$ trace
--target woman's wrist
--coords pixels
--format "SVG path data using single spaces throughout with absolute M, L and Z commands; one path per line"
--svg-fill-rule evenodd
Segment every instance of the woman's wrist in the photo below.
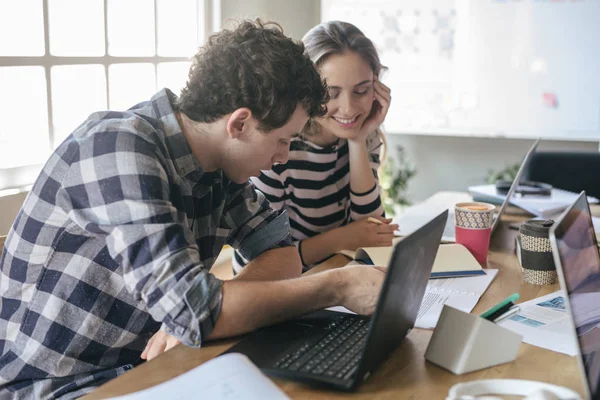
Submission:
M 360 134 L 356 136 L 357 137 L 347 139 L 348 144 L 350 149 L 351 148 L 360 148 L 364 147 L 365 151 L 367 147 L 366 142 L 367 136 L 364 136 Z
M 347 244 L 348 240 L 347 229 L 347 225 L 332 229 L 334 230 L 329 231 L 333 239 L 332 240 L 333 254 L 342 250 L 348 250 L 350 246 Z

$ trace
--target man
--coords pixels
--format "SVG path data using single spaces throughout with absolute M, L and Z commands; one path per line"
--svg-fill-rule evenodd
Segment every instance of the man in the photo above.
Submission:
M 303 53 L 303 47 L 284 36 L 279 26 L 245 22 L 234 30 L 216 33 L 194 58 L 187 83 L 179 99 L 167 89 L 126 111 L 94 113 L 63 142 L 49 159 L 22 208 L 8 236 L 0 266 L 0 397 L 25 398 L 74 398 L 134 367 L 144 358 L 149 359 L 180 342 L 198 348 L 204 340 L 236 335 L 320 308 L 341 304 L 362 314 L 372 313 L 385 273 L 372 267 L 353 267 L 300 278 L 301 260 L 289 237 L 287 216 L 275 213 L 247 180 L 273 164 L 287 162 L 290 141 L 312 116 L 323 115 L 327 94 L 317 72 Z M 223 282 L 208 272 L 224 244 L 229 244 L 253 262 L 234 280 Z

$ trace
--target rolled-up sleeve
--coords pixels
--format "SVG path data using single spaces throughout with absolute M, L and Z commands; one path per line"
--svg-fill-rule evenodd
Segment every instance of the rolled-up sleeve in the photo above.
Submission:
M 293 241 L 290 235 L 290 228 L 288 214 L 284 211 L 279 212 L 271 208 L 263 193 L 256 189 L 250 181 L 243 185 L 238 185 L 230 192 L 231 200 L 227 203 L 233 205 L 227 211 L 224 217 L 231 230 L 227 243 L 239 251 L 245 259 L 251 260 L 265 251 L 280 247 L 293 246 Z
M 92 135 L 79 144 L 79 151 L 71 162 L 63 186 L 66 200 L 71 203 L 70 217 L 75 224 L 93 234 L 105 237 L 109 253 L 120 265 L 126 288 L 138 300 L 144 302 L 152 318 L 163 323 L 163 328 L 189 346 L 198 347 L 212 331 L 220 312 L 222 299 L 222 282 L 209 272 L 201 260 L 199 251 L 185 216 L 174 207 L 169 198 L 169 181 L 164 166 L 166 162 L 154 146 L 133 132 L 107 131 Z

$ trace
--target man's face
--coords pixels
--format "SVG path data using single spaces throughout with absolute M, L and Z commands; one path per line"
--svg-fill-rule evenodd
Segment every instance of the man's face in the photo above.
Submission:
M 247 132 L 242 137 L 237 138 L 228 155 L 228 161 L 223 169 L 228 178 L 237 183 L 244 183 L 252 176 L 259 176 L 261 170 L 268 170 L 275 164 L 284 164 L 288 161 L 290 142 L 293 138 L 299 135 L 308 120 L 308 112 L 299 104 L 288 122 L 280 128 L 264 133 L 257 129 L 258 121 L 254 119 L 250 122 Z

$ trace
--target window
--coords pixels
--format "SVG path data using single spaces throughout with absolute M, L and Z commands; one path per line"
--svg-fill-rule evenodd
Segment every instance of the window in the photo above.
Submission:
M 109 109 L 126 109 L 141 101 L 146 100 L 160 88 L 167 87 L 178 93 L 185 83 L 190 63 L 189 59 L 212 29 L 214 0 L 0 0 L 0 106 L 0 189 L 23 186 L 32 183 L 52 150 L 59 144 L 92 112 Z

